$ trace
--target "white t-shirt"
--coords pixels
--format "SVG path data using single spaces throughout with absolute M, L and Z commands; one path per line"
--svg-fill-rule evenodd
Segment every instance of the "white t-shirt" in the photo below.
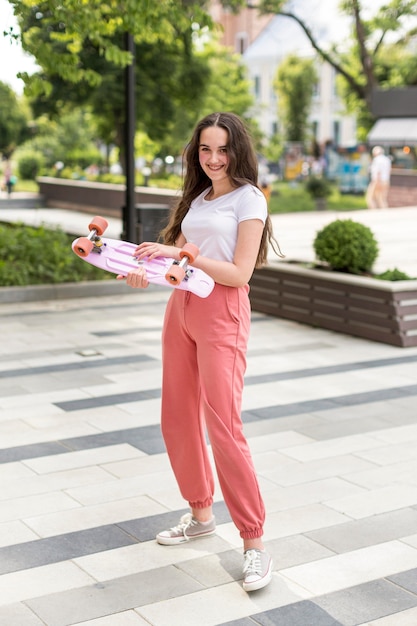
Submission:
M 381 154 L 375 156 L 371 164 L 371 169 L 370 167 L 372 181 L 378 181 L 384 183 L 389 183 L 390 179 L 391 167 L 391 161 L 387 155 Z
M 201 255 L 218 260 L 233 262 L 238 232 L 238 226 L 240 222 L 252 219 L 258 219 L 265 223 L 267 216 L 267 204 L 264 194 L 254 186 L 247 184 L 208 202 L 205 198 L 210 188 L 207 189 L 194 199 L 182 223 L 182 231 L 187 241 L 193 243 L 198 246 Z

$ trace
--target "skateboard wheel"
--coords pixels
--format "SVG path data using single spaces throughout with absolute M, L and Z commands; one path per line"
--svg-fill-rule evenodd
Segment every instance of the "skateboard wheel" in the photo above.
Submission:
M 97 233 L 100 237 L 108 227 L 108 222 L 105 218 L 98 216 L 97 215 L 89 225 L 89 230 L 91 231 L 94 229 Z
M 186 243 L 179 253 L 180 258 L 183 259 L 184 257 L 188 257 L 189 259 L 189 263 L 192 264 L 195 260 L 199 254 L 199 248 L 194 244 L 190 243 Z
M 82 258 L 87 257 L 94 247 L 94 243 L 86 237 L 81 237 L 72 243 L 72 248 L 75 254 Z
M 181 283 L 185 276 L 185 270 L 181 267 L 178 265 L 172 265 L 169 271 L 165 276 L 165 279 L 172 285 L 177 285 Z

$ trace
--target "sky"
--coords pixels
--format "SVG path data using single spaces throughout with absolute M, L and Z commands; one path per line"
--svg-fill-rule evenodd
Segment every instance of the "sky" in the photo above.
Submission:
M 10 42 L 9 38 L 3 36 L 3 31 L 8 31 L 11 27 L 16 28 L 16 20 L 13 14 L 13 9 L 11 4 L 6 0 L 0 0 L 0 81 L 7 84 L 17 93 L 22 93 L 23 89 L 23 81 L 16 77 L 17 72 L 27 72 L 30 74 L 36 70 L 36 64 L 31 56 L 24 53 L 19 44 L 15 42 Z

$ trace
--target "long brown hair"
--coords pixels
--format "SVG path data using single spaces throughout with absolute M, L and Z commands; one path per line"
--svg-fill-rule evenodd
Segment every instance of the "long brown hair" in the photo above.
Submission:
M 237 114 L 216 112 L 209 115 L 204 118 L 197 124 L 190 142 L 186 148 L 183 160 L 185 172 L 182 195 L 174 209 L 167 227 L 161 232 L 161 236 L 166 244 L 174 245 L 181 232 L 181 224 L 193 200 L 213 183 L 204 172 L 199 163 L 199 153 L 200 137 L 203 130 L 209 127 L 216 126 L 223 128 L 228 133 L 228 141 L 227 146 L 229 162 L 227 172 L 233 186 L 237 188 L 247 184 L 251 184 L 259 188 L 257 183 L 258 177 L 258 164 L 251 137 L 242 119 Z M 268 213 L 265 224 L 256 263 L 257 268 L 266 263 L 269 243 L 277 255 L 283 256 L 272 231 L 272 224 Z

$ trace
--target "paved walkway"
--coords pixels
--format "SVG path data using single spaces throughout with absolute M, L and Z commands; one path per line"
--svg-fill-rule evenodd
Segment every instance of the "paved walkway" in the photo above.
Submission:
M 101 626 L 416 626 L 417 614 L 417 348 L 400 349 L 253 313 L 243 417 L 267 509 L 265 542 L 274 559 L 274 579 L 268 588 L 248 595 L 241 588 L 241 545 L 217 488 L 215 510 L 219 528 L 216 535 L 181 546 L 162 547 L 153 540 L 157 530 L 173 525 L 185 510 L 170 469 L 159 431 L 161 360 L 160 332 L 168 290 L 153 288 L 118 295 L 0 304 L 0 502 L 0 626 L 66 626 L 71 624 Z M 292 241 L 305 242 L 309 216 L 279 217 L 280 239 L 287 252 Z M 390 213 L 392 223 L 385 231 L 396 235 L 398 220 L 408 214 L 413 219 L 401 225 L 405 234 L 415 227 L 416 209 L 403 209 Z M 330 216 L 316 215 L 317 223 Z

